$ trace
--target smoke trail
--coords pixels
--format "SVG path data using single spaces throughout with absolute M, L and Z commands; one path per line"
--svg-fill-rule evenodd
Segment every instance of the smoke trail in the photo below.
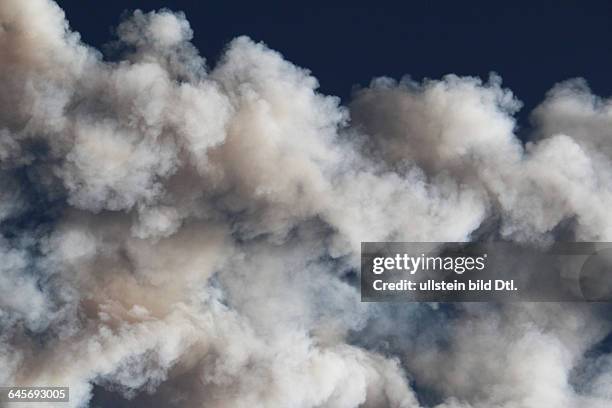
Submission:
M 183 14 L 166 11 L 133 14 L 118 26 L 115 50 L 124 54 L 120 61 L 108 62 L 71 32 L 60 8 L 49 0 L 5 0 L 0 3 L 0 257 L 0 384 L 71 386 L 71 406 L 248 407 L 603 407 L 611 404 L 612 367 L 606 337 L 612 327 L 604 307 L 555 305 L 373 305 L 360 303 L 354 281 L 361 241 L 462 241 L 484 234 L 528 242 L 549 242 L 562 232 L 580 240 L 612 240 L 612 146 L 610 102 L 592 95 L 581 79 L 557 85 L 533 114 L 535 139 L 523 147 L 513 132 L 520 103 L 495 75 L 488 80 L 451 76 L 422 83 L 376 79 L 344 108 L 337 98 L 318 94 L 316 79 L 263 45 L 241 36 L 230 43 L 220 62 L 210 69 L 189 41 L 193 33 Z

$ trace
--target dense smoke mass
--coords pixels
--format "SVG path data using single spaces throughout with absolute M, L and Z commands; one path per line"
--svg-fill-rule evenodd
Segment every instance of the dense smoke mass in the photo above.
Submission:
M 117 58 L 107 59 L 72 32 L 61 9 L 50 0 L 1 0 L 0 15 L 0 386 L 70 386 L 70 406 L 347 408 L 355 407 L 520 408 L 609 407 L 612 403 L 612 363 L 609 308 L 603 305 L 535 303 L 497 304 L 361 304 L 357 278 L 361 241 L 463 241 L 489 238 L 545 245 L 561 235 L 575 240 L 612 241 L 612 103 L 592 94 L 584 80 L 575 79 L 556 85 L 532 113 L 533 131 L 527 144 L 518 139 L 514 116 L 522 104 L 495 74 L 487 80 L 452 75 L 422 82 L 377 78 L 343 107 L 338 98 L 317 93 L 317 79 L 264 45 L 242 36 L 230 42 L 219 62 L 210 67 L 190 42 L 193 32 L 184 14 L 164 10 L 125 16 L 110 47 Z

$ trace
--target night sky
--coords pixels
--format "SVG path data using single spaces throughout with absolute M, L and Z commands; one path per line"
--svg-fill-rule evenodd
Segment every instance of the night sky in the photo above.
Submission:
M 520 114 L 522 125 L 526 125 L 526 116 L 556 82 L 578 76 L 586 78 L 594 92 L 602 97 L 612 95 L 612 82 L 609 77 L 612 69 L 612 2 L 537 2 L 518 4 L 514 2 L 401 2 L 335 3 L 315 5 L 310 2 L 206 2 L 183 0 L 108 0 L 104 1 L 60 0 L 59 4 L 65 11 L 73 29 L 80 32 L 84 41 L 98 47 L 112 39 L 112 27 L 116 26 L 123 12 L 139 8 L 146 11 L 162 8 L 184 11 L 194 31 L 194 43 L 211 66 L 230 40 L 239 35 L 247 35 L 257 41 L 262 41 L 297 65 L 310 69 L 319 80 L 322 92 L 339 96 L 346 100 L 354 86 L 366 86 L 374 76 L 390 76 L 397 79 L 409 74 L 414 79 L 437 78 L 448 73 L 480 76 L 486 79 L 491 71 L 497 72 L 525 105 Z

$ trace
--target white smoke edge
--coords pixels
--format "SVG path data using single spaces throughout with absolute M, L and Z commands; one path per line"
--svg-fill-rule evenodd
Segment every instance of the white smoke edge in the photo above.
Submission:
M 263 45 L 242 36 L 229 44 L 221 61 L 209 72 L 189 41 L 193 33 L 183 14 L 170 12 L 136 13 L 119 25 L 117 47 L 133 49 L 121 63 L 102 62 L 101 56 L 72 33 L 59 6 L 47 0 L 0 2 L 0 146 L 3 225 L 12 227 L 1 243 L 0 306 L 0 384 L 71 386 L 71 406 L 88 406 L 94 383 L 133 398 L 133 405 L 198 407 L 420 407 L 412 383 L 435 393 L 438 407 L 608 407 L 612 378 L 608 354 L 586 360 L 583 355 L 604 337 L 611 326 L 596 308 L 576 305 L 462 305 L 457 318 L 436 317 L 429 305 L 408 307 L 360 304 L 356 290 L 340 278 L 343 271 L 357 267 L 360 241 L 465 241 L 485 220 L 498 218 L 502 237 L 530 242 L 552 241 L 556 227 L 570 219 L 577 240 L 610 240 L 610 101 L 595 97 L 580 80 L 557 85 L 533 114 L 538 140 L 523 147 L 514 134 L 514 115 L 520 104 L 495 75 L 486 84 L 475 78 L 452 76 L 420 83 L 379 79 L 356 94 L 349 107 L 316 92 L 317 80 Z M 20 227 L 24 218 L 47 213 L 52 220 L 41 226 Z M 149 392 L 156 398 L 142 402 Z

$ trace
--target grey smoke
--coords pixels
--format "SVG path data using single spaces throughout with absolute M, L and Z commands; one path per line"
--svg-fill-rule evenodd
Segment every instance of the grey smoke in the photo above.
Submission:
M 218 64 L 209 68 L 190 42 L 193 33 L 184 15 L 164 10 L 151 13 L 136 12 L 119 25 L 114 48 L 125 53 L 121 61 L 109 62 L 71 31 L 60 8 L 50 0 L 5 0 L 0 3 L 0 155 L 0 385 L 70 385 L 73 408 L 123 399 L 131 406 L 188 407 L 436 407 L 440 408 L 531 407 L 608 407 L 612 401 L 612 363 L 604 341 L 611 328 L 606 306 L 552 304 L 376 305 L 360 303 L 355 281 L 361 241 L 468 241 L 484 229 L 504 239 L 538 243 L 549 243 L 563 227 L 577 240 L 612 240 L 612 103 L 593 95 L 581 79 L 558 84 L 533 113 L 534 140 L 524 145 L 516 138 L 514 115 L 521 104 L 494 74 L 488 81 L 451 75 L 421 83 L 380 78 L 356 93 L 347 107 L 336 98 L 317 93 L 317 79 L 264 45 L 243 36 L 232 41 Z

